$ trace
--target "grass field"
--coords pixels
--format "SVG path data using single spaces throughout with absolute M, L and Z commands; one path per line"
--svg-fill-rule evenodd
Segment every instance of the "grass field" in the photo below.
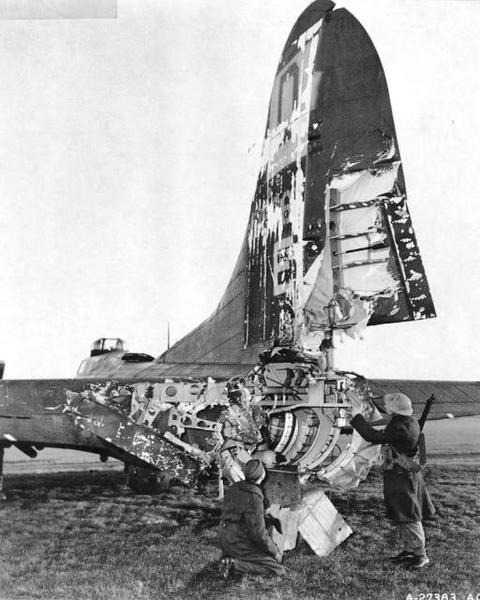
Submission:
M 380 473 L 374 472 L 360 488 L 351 494 L 348 506 L 345 495 L 333 495 L 332 500 L 354 530 L 355 534 L 327 558 L 318 558 L 302 540 L 285 558 L 286 576 L 271 579 L 247 576 L 237 582 L 218 579 L 216 567 L 221 554 L 216 543 L 216 526 L 220 513 L 215 487 L 207 485 L 202 493 L 178 488 L 159 496 L 136 495 L 124 485 L 122 472 L 95 472 L 7 476 L 5 485 L 9 500 L 1 509 L 0 599 L 84 600 L 89 599 L 122 600 L 273 598 L 278 599 L 406 599 L 408 594 L 456 594 L 457 599 L 467 599 L 469 593 L 480 595 L 480 465 L 432 466 L 425 478 L 442 517 L 426 528 L 431 565 L 420 572 L 408 572 L 387 562 L 389 527 L 383 516 Z

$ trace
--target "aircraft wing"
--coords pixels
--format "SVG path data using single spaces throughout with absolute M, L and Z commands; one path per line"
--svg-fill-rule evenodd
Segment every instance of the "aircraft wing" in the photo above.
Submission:
M 435 400 L 430 411 L 429 419 L 436 419 L 445 418 L 448 413 L 456 417 L 480 414 L 480 382 L 474 381 L 447 381 L 425 380 L 381 379 L 368 380 L 374 397 L 380 397 L 388 393 L 400 392 L 405 394 L 412 400 L 416 415 L 420 415 L 427 400 L 433 393 Z

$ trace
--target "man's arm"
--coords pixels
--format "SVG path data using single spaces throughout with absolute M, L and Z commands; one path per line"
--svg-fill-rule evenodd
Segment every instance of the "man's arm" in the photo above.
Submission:
M 384 430 L 377 430 L 367 423 L 364 417 L 360 414 L 356 414 L 351 420 L 350 423 L 352 427 L 356 429 L 363 439 L 374 444 L 383 444 L 388 443 L 392 440 L 389 439 L 388 431 Z

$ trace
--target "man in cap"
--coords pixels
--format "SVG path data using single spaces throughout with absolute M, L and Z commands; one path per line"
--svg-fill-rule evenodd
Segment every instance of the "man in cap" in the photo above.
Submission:
M 265 527 L 264 497 L 260 485 L 266 474 L 262 463 L 259 459 L 248 460 L 244 467 L 244 474 L 245 480 L 237 482 L 227 488 L 224 499 L 222 514 L 219 530 L 219 542 L 224 555 L 222 562 L 222 573 L 225 578 L 230 574 L 252 573 L 266 575 L 278 575 L 284 573 L 284 569 L 281 564 L 281 553 L 269 535 Z
M 400 563 L 410 568 L 419 569 L 430 563 L 425 548 L 425 537 L 421 518 L 429 518 L 434 512 L 419 466 L 415 460 L 420 434 L 420 427 L 415 417 L 410 399 L 403 393 L 385 394 L 384 399 L 386 413 L 393 416 L 383 431 L 375 429 L 367 423 L 362 414 L 363 402 L 351 392 L 348 396 L 353 405 L 351 424 L 365 440 L 374 444 L 384 444 L 384 453 L 385 459 L 383 467 L 384 495 L 387 518 L 391 519 L 397 527 L 396 536 L 401 552 L 390 559 L 395 563 Z

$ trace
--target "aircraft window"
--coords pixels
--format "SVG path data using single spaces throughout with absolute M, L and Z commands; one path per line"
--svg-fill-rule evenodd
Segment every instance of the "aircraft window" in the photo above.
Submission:
M 104 353 L 113 351 L 117 351 L 126 352 L 127 350 L 124 340 L 120 338 L 101 338 L 94 341 L 91 348 L 91 356 L 97 356 Z
M 106 338 L 105 340 L 104 338 L 103 350 L 106 351 L 124 351 L 124 348 L 125 349 L 123 340 L 119 338 Z
M 105 351 L 111 351 L 115 349 L 115 346 L 116 340 L 106 339 L 104 340 L 103 349 Z
M 298 102 L 298 88 L 299 70 L 297 64 L 293 63 L 282 76 L 280 82 L 280 88 L 278 110 L 278 123 L 289 119 L 291 114 Z

